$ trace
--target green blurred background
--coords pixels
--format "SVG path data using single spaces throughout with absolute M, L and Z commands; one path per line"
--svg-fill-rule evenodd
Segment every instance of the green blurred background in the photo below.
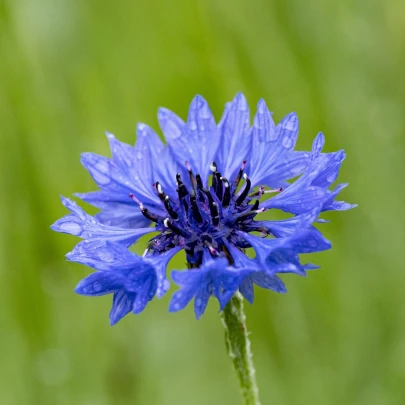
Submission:
M 405 404 L 405 308 L 404 236 L 405 111 L 405 2 L 368 0 L 328 2 L 322 0 L 252 1 L 179 0 L 175 1 L 39 0 L 0 0 L 0 325 L 0 403 L 6 405 L 110 405 L 143 404 L 171 405 L 240 404 L 237 381 L 224 349 L 223 332 L 214 301 L 201 321 L 196 321 L 191 308 L 175 315 L 167 312 L 169 297 L 153 301 L 141 316 L 128 316 L 112 329 L 107 322 L 111 297 L 82 298 L 71 291 L 90 270 L 64 261 L 64 256 L 78 240 L 51 232 L 48 226 L 65 213 L 58 196 L 96 189 L 78 159 L 82 150 L 109 154 L 104 131 L 109 130 L 125 142 L 134 143 L 136 122 L 143 121 L 158 129 L 156 114 L 158 106 L 166 106 L 185 118 L 190 100 L 197 92 L 207 98 L 218 119 L 223 105 L 239 91 L 244 92 L 253 110 L 260 96 L 265 98 L 277 121 L 290 111 L 297 111 L 301 123 L 299 149 L 308 149 L 319 129 L 327 135 L 327 152 L 344 148 L 348 154 L 339 179 L 350 184 L 341 197 L 360 206 L 351 212 L 327 214 L 332 223 L 321 227 L 335 247 L 312 258 L 323 268 L 305 278 L 287 276 L 288 295 L 256 290 L 256 302 L 247 312 L 263 405 L 363 405 Z

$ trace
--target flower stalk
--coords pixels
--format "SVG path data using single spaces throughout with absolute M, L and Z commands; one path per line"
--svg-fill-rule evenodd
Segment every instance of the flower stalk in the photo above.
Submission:
M 243 296 L 238 292 L 233 297 L 221 313 L 221 318 L 225 331 L 225 340 L 228 353 L 232 361 L 237 374 L 245 405 L 260 405 L 258 386 L 256 381 L 255 370 L 253 362 L 250 342 L 246 325 L 246 318 L 243 307 Z

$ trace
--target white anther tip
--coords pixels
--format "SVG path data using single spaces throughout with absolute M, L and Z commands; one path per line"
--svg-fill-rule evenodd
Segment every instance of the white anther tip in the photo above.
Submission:
M 244 172 L 243 176 L 246 181 L 248 178 L 247 174 L 245 173 Z
M 169 228 L 168 227 L 169 222 L 170 223 L 168 218 L 166 218 L 163 222 L 165 227 Z

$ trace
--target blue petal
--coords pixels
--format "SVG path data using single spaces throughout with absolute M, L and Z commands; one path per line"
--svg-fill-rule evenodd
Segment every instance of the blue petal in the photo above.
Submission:
M 151 221 L 145 218 L 139 209 L 139 205 L 132 200 L 128 194 L 117 194 L 101 190 L 101 191 L 82 193 L 75 193 L 75 196 L 92 205 L 103 210 L 103 211 L 94 216 L 103 224 L 125 228 L 144 227 L 148 226 L 151 222 Z M 152 212 L 158 215 L 164 214 L 164 210 L 155 204 L 146 204 L 147 208 Z
M 148 126 L 144 124 L 138 124 L 138 136 L 144 140 L 143 147 L 147 149 L 151 159 L 152 165 L 151 169 L 153 174 L 152 178 L 153 183 L 158 182 L 160 183 L 165 193 L 174 200 L 177 200 L 178 196 L 176 190 L 177 187 L 175 174 L 180 171 L 180 167 L 176 162 L 173 155 L 169 149 L 161 140 L 157 134 Z M 184 161 L 181 166 L 184 167 Z
M 131 252 L 126 248 L 120 244 L 107 242 L 102 240 L 97 240 L 89 242 L 84 241 L 76 245 L 72 252 L 68 253 L 66 256 L 69 261 L 77 262 L 94 268 L 98 270 L 130 270 L 136 268 L 141 271 L 147 268 L 152 268 L 152 264 L 146 261 L 142 258 Z
M 275 124 L 272 118 L 272 113 L 268 109 L 267 105 L 263 99 L 261 99 L 258 104 L 256 114 L 254 118 L 253 129 L 253 141 L 259 145 L 264 143 L 269 144 L 276 141 L 278 137 Z
M 267 209 L 276 208 L 291 213 L 298 214 L 306 212 L 324 203 L 328 197 L 329 194 L 327 190 L 317 187 L 306 187 L 299 184 L 299 178 L 292 186 L 288 187 L 285 191 L 270 199 L 263 202 L 262 207 Z
M 230 266 L 226 269 L 221 271 L 214 279 L 215 294 L 220 304 L 220 310 L 223 310 L 239 287 L 243 280 L 251 273 L 251 269 L 241 269 Z
M 301 265 L 300 260 L 296 250 L 292 247 L 290 248 L 284 248 L 273 251 L 271 255 L 267 257 L 266 261 L 266 265 L 269 266 L 273 270 L 274 274 L 279 273 L 291 273 L 296 274 L 300 276 L 306 276 L 306 270 L 317 268 L 312 265 L 302 264 Z
M 239 288 L 240 293 L 241 293 L 250 304 L 253 304 L 254 300 L 254 293 L 253 282 L 251 278 L 247 276 L 242 282 Z
M 215 295 L 220 304 L 222 310 L 229 301 L 239 286 L 245 276 L 245 272 L 242 272 L 237 269 L 227 269 L 228 263 L 226 259 L 221 258 L 219 259 L 212 259 L 204 261 L 202 267 L 195 271 L 173 271 L 172 274 L 173 281 L 181 287 L 180 291 L 175 292 L 170 303 L 169 312 L 175 312 L 184 308 L 190 301 L 195 296 L 194 309 L 198 320 L 205 311 L 210 295 Z
M 128 293 L 122 290 L 114 294 L 112 307 L 110 313 L 110 323 L 112 327 L 114 325 L 131 311 L 133 307 L 133 305 L 136 295 L 135 293 Z
M 298 253 L 309 253 L 318 252 L 330 249 L 332 245 L 327 239 L 323 237 L 322 233 L 314 227 L 312 227 L 294 240 L 294 250 Z
M 276 276 L 270 276 L 262 272 L 255 272 L 257 273 L 253 273 L 249 276 L 255 284 L 262 288 L 269 289 L 279 293 L 283 293 L 287 292 L 287 290 L 284 284 L 280 278 Z
M 272 188 L 286 188 L 289 184 L 285 181 L 296 177 L 304 172 L 308 167 L 310 160 L 310 154 L 306 152 L 288 152 L 282 159 L 274 160 L 272 165 L 260 179 L 255 176 L 252 177 L 254 185 L 265 185 Z
M 318 164 L 323 168 L 318 174 L 312 181 L 311 185 L 314 186 L 327 188 L 335 181 L 338 175 L 340 167 L 345 157 L 344 151 L 342 150 L 335 153 L 322 154 L 317 160 Z
M 189 185 L 188 180 L 188 175 L 185 164 L 187 160 L 190 164 L 194 163 L 190 157 L 192 153 L 195 153 L 191 143 L 188 145 L 189 138 L 187 132 L 186 124 L 176 114 L 165 108 L 159 108 L 158 113 L 158 118 L 160 126 L 166 140 L 170 153 L 174 158 L 177 163 L 179 173 L 182 175 L 183 182 L 187 185 Z
M 67 198 L 61 197 L 63 205 L 69 209 L 72 214 L 65 216 L 54 223 L 51 228 L 56 231 L 75 235 L 87 240 L 108 240 L 112 242 L 118 242 L 128 246 L 132 244 L 143 235 L 156 231 L 156 228 L 124 229 L 105 225 L 99 222 L 89 215 L 74 202 Z
M 190 163 L 195 171 L 201 175 L 204 184 L 208 184 L 208 177 L 210 173 L 209 167 L 215 156 L 220 140 L 214 117 L 206 101 L 203 97 L 197 95 L 191 103 L 188 116 L 187 128 L 188 130 L 188 139 L 191 143 L 191 147 L 193 148 L 193 153 L 189 153 L 192 159 Z
M 257 260 L 253 259 L 250 258 L 239 249 L 235 247 L 235 246 L 231 244 L 227 244 L 227 247 L 233 259 L 235 267 L 249 270 L 255 270 L 260 269 L 260 264 Z
M 322 132 L 320 132 L 316 137 L 313 142 L 312 147 L 312 152 L 315 157 L 318 157 L 322 150 L 324 146 L 325 142 L 325 138 Z
M 153 181 L 152 161 L 148 143 L 149 139 L 148 133 L 143 129 L 147 126 L 138 123 L 137 130 L 137 140 L 134 147 L 120 142 L 111 134 L 107 134 L 110 142 L 110 146 L 113 156 L 113 161 L 120 170 L 119 174 L 121 182 L 123 181 L 127 189 L 130 188 L 129 192 L 134 194 L 141 199 L 143 203 L 155 204 L 159 204 L 159 200 L 153 188 L 154 179 Z
M 278 248 L 262 261 L 257 258 L 251 259 L 245 254 L 235 247 L 229 244 L 228 248 L 234 261 L 234 266 L 243 271 L 243 274 L 246 276 L 256 272 L 262 272 L 272 276 L 278 273 L 293 273 L 302 275 L 301 265 L 295 261 L 290 263 L 290 262 L 283 260 L 278 261 L 274 259 L 274 255 L 281 251 L 284 252 L 291 248 L 281 247 Z
M 179 118 L 176 114 L 165 108 L 159 108 L 158 113 L 158 118 L 161 129 L 163 133 L 168 144 L 175 141 L 180 138 L 183 134 L 185 130 L 185 124 L 183 120 Z M 176 150 L 172 152 L 177 152 Z
M 219 127 L 221 138 L 221 142 L 217 154 L 216 161 L 218 168 L 222 175 L 228 179 L 233 179 L 240 168 L 242 161 L 249 160 L 252 136 L 249 121 L 249 110 L 247 102 L 243 94 L 239 93 L 232 102 L 228 108 L 226 115 Z
M 324 202 L 322 211 L 328 211 L 332 210 L 341 211 L 348 210 L 356 207 L 358 205 L 356 204 L 349 204 L 343 201 L 334 201 L 335 197 L 339 194 L 341 190 L 347 186 L 347 183 L 344 183 L 337 186 L 336 187 L 333 191 L 329 193 L 329 195 L 328 199 Z
M 357 207 L 357 204 L 350 204 L 343 201 L 335 201 L 331 203 L 324 208 L 323 211 L 343 211 L 351 209 Z
M 194 172 L 200 174 L 205 185 L 208 185 L 208 180 L 210 163 L 214 160 L 215 155 L 220 139 L 217 132 L 217 127 L 213 116 L 206 101 L 200 96 L 196 96 L 191 103 L 187 123 L 184 123 L 177 115 L 166 109 L 160 109 L 158 117 L 161 127 L 171 151 L 178 163 L 180 167 L 184 167 L 185 162 L 189 162 Z
M 262 221 L 255 223 L 255 226 L 263 227 L 270 233 L 278 238 L 284 238 L 299 234 L 302 230 L 303 224 L 308 227 L 304 233 L 294 238 L 294 248 L 297 253 L 307 253 L 320 251 L 329 249 L 331 246 L 330 242 L 325 239 L 320 231 L 314 227 L 308 225 L 315 220 L 318 213 L 319 213 L 319 209 L 315 209 L 314 211 L 296 216 L 285 220 L 277 221 Z
M 344 158 L 344 153 L 341 151 L 333 154 L 322 154 L 311 162 L 311 164 L 302 176 L 285 190 L 276 196 L 264 202 L 262 206 L 266 208 L 278 208 L 284 211 L 299 214 L 310 210 L 329 201 L 331 192 L 326 189 L 336 177 L 338 171 L 341 163 Z
M 95 217 L 99 222 L 103 224 L 120 228 L 147 228 L 152 222 L 144 216 L 138 207 L 121 204 L 111 204 L 115 207 L 113 208 L 106 209 L 96 214 Z
M 128 144 L 118 141 L 112 133 L 106 132 L 112 154 L 112 160 L 116 166 L 120 169 L 122 173 L 126 173 L 127 177 L 132 178 L 136 175 L 136 171 L 134 163 L 134 147 Z
M 182 288 L 173 294 L 172 298 L 169 305 L 169 312 L 176 312 L 180 310 L 185 308 L 192 299 L 198 289 L 200 283 L 203 276 L 200 270 L 196 271 L 179 271 L 176 270 L 172 271 L 172 280 Z
M 200 318 L 205 311 L 206 308 L 208 303 L 209 299 L 213 292 L 213 287 L 212 283 L 208 282 L 205 282 L 200 285 L 195 295 L 194 306 L 194 311 L 197 319 L 201 319 Z
M 111 209 L 118 205 L 127 205 L 133 209 L 139 211 L 138 205 L 129 197 L 130 192 L 121 192 L 123 193 L 112 192 L 108 190 L 99 190 L 99 191 L 83 193 L 75 193 L 75 196 L 92 205 L 98 208 L 103 209 Z
M 135 314 L 141 313 L 145 308 L 147 304 L 154 296 L 156 292 L 157 284 L 156 278 L 151 275 L 144 279 L 141 288 L 138 289 L 137 292 L 134 304 L 132 309 Z
M 135 313 L 139 313 L 143 311 L 147 304 L 156 294 L 158 283 L 155 267 L 153 265 L 153 261 L 138 256 L 119 244 L 99 241 L 94 241 L 89 243 L 82 242 L 76 246 L 72 253 L 68 255 L 68 259 L 88 265 L 100 270 L 88 277 L 80 283 L 76 289 L 76 292 L 87 295 L 101 295 L 115 292 L 113 306 L 111 312 L 111 322 L 114 324 L 131 310 Z
M 293 150 L 297 140 L 299 125 L 297 114 L 293 112 L 284 117 L 281 122 L 277 126 L 277 142 L 279 145 L 281 150 L 280 154 L 285 150 L 289 150 L 289 151 Z
M 82 163 L 92 176 L 95 181 L 101 189 L 111 194 L 110 201 L 122 202 L 129 201 L 128 194 L 133 193 L 145 203 L 155 204 L 159 204 L 159 200 L 157 196 L 154 192 L 150 177 L 151 173 L 150 169 L 151 161 L 146 152 L 136 145 L 135 148 L 117 141 L 112 134 L 107 134 L 113 154 L 113 158 L 111 159 L 92 153 L 83 153 L 81 159 Z
M 112 293 L 120 289 L 123 281 L 121 275 L 113 272 L 107 271 L 98 271 L 88 276 L 79 282 L 74 291 L 78 294 L 82 295 L 93 296 L 99 296 Z
M 158 172 L 160 176 L 164 171 L 166 161 L 161 160 L 168 157 L 163 154 L 156 160 L 156 151 L 152 151 L 153 146 L 157 146 L 160 147 L 157 136 L 146 124 L 137 124 L 137 141 L 135 145 L 135 162 L 137 170 L 136 180 L 140 180 L 136 191 L 141 193 L 141 201 L 144 203 L 154 203 L 157 205 L 162 205 L 154 189 L 153 184 L 157 181 L 162 182 L 166 189 L 167 193 L 173 197 L 175 194 L 175 187 L 174 183 L 175 179 L 175 173 L 171 173 L 172 177 L 171 182 L 167 173 L 162 179 L 156 178 L 155 173 Z M 149 198 L 145 200 L 145 195 Z
M 302 272 L 299 266 L 297 267 L 296 263 L 277 263 L 276 260 L 268 260 L 275 251 L 265 249 L 262 255 L 258 255 L 257 259 L 249 259 L 246 255 L 236 248 L 231 245 L 228 248 L 234 260 L 234 265 L 241 268 L 244 272 L 244 276 L 242 280 L 239 280 L 239 290 L 244 297 L 252 304 L 254 299 L 254 294 L 253 283 L 265 288 L 269 288 L 277 292 L 285 292 L 286 290 L 284 285 L 280 279 L 276 276 L 276 273 L 285 273 L 289 272 L 301 274 Z M 278 246 L 284 246 L 283 242 Z
M 304 152 L 292 152 L 298 136 L 298 119 L 295 113 L 288 114 L 275 128 L 271 115 L 264 102 L 259 102 L 258 107 L 253 126 L 253 145 L 251 159 L 252 163 L 249 168 L 249 175 L 252 181 L 252 186 L 261 185 L 278 188 L 287 186 L 286 180 L 295 177 L 304 172 L 310 162 L 311 154 Z
M 173 256 L 183 249 L 180 245 L 176 247 L 163 253 L 157 253 L 153 255 L 149 255 L 145 257 L 145 261 L 151 263 L 155 270 L 157 278 L 157 290 L 156 295 L 160 298 L 166 293 L 170 286 L 170 284 L 166 277 L 166 270 L 169 262 L 173 257 Z
M 263 202 L 262 207 L 267 208 L 276 208 L 296 214 L 304 213 L 313 209 L 323 204 L 327 201 L 330 194 L 328 190 L 321 187 L 312 186 L 312 182 L 317 178 L 324 168 L 325 161 L 322 157 L 312 162 L 310 166 L 302 176 L 291 185 L 279 194 L 272 198 Z
M 256 221 L 252 223 L 252 230 L 258 227 L 264 228 L 270 233 L 276 237 L 279 238 L 289 237 L 299 230 L 299 227 L 303 218 L 309 214 L 307 213 L 299 215 L 284 220 L 272 221 Z
M 110 186 L 118 189 L 126 186 L 120 182 L 116 181 L 118 178 L 117 169 L 112 166 L 112 162 L 106 157 L 102 156 L 92 153 L 83 153 L 81 156 L 81 161 L 84 167 L 88 170 L 92 177 L 99 187 L 105 187 Z
M 241 237 L 252 246 L 256 253 L 256 256 L 259 262 L 265 262 L 267 257 L 275 250 L 285 247 L 290 247 L 291 243 L 288 238 L 272 238 L 267 239 L 258 237 L 241 231 L 237 231 L 240 237 Z

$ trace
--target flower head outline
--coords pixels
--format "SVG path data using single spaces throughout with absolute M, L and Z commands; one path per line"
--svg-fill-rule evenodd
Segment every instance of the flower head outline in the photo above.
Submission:
M 159 109 L 158 119 L 167 144 L 147 125 L 138 123 L 135 147 L 119 142 L 112 134 L 107 133 L 113 158 L 108 158 L 92 153 L 83 153 L 81 161 L 99 187 L 98 191 L 76 195 L 101 210 L 94 217 L 89 215 L 74 202 L 62 196 L 62 203 L 72 212 L 51 225 L 54 230 L 75 235 L 84 239 L 66 256 L 69 260 L 89 265 L 97 271 L 80 282 L 75 291 L 79 294 L 97 296 L 111 293 L 114 297 L 110 320 L 113 325 L 129 312 L 140 313 L 154 296 L 162 297 L 171 287 L 165 272 L 169 262 L 180 250 L 185 250 L 188 269 L 173 272 L 172 279 L 181 287 L 173 296 L 169 308 L 172 313 L 182 309 L 194 298 L 194 307 L 197 319 L 203 314 L 210 296 L 216 296 L 222 310 L 238 289 L 249 302 L 253 302 L 253 284 L 281 293 L 287 290 L 278 275 L 284 273 L 305 274 L 306 270 L 317 267 L 311 264 L 301 264 L 299 254 L 317 252 L 331 248 L 331 244 L 313 224 L 320 221 L 320 212 L 346 210 L 355 206 L 335 199 L 346 183 L 329 189 L 336 179 L 345 155 L 343 151 L 323 154 L 324 136 L 320 133 L 314 140 L 311 152 L 294 151 L 298 133 L 298 119 L 295 113 L 289 114 L 276 125 L 264 101 L 260 100 L 251 126 L 248 106 L 244 96 L 240 93 L 228 104 L 218 125 L 207 103 L 201 96 L 196 96 L 191 103 L 186 123 L 168 109 Z M 158 233 L 149 240 L 142 258 L 128 250 L 140 237 L 153 232 Z M 290 218 L 278 221 L 259 220 L 260 213 L 274 208 L 291 214 Z M 250 258 L 244 253 L 247 248 L 254 248 L 255 258 Z

